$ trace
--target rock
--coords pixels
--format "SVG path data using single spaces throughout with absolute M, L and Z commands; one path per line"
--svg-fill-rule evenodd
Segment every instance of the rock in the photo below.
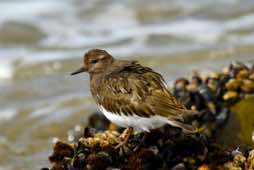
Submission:
M 234 157 L 234 160 L 233 161 L 235 165 L 235 166 L 240 167 L 244 167 L 244 165 L 246 161 L 246 159 L 243 154 L 239 153 L 240 154 L 236 154 Z
M 160 168 L 161 166 L 162 168 L 162 159 L 157 156 L 156 155 L 152 150 L 148 149 L 141 149 L 141 150 L 134 154 L 130 157 L 127 165 L 124 165 L 123 169 L 143 170 L 155 170 Z
M 238 80 L 242 80 L 248 78 L 249 74 L 249 71 L 246 69 L 240 71 L 239 72 L 236 76 L 237 81 Z
M 254 91 L 254 81 L 247 79 L 243 79 L 245 80 L 241 80 L 243 81 L 243 85 L 241 87 L 242 91 L 248 93 L 253 93 Z
M 225 85 L 228 90 L 232 90 L 233 91 L 238 89 L 238 87 L 239 89 L 242 84 L 243 83 L 239 80 L 237 80 L 233 78 L 234 79 L 230 79 L 226 84 L 227 85 Z
M 72 158 L 74 155 L 74 150 L 72 146 L 68 144 L 64 143 L 60 141 L 59 141 L 55 144 L 54 149 L 54 151 L 52 155 L 49 158 L 50 162 L 61 162 L 65 157 Z
M 185 163 L 180 163 L 178 164 L 171 169 L 172 170 L 187 170 L 184 164 Z
M 218 139 L 218 143 L 228 147 L 237 147 L 240 145 L 245 145 L 254 146 L 254 142 L 252 140 L 252 136 L 254 120 L 254 115 L 253 117 L 254 109 L 253 105 L 254 101 L 254 97 L 250 97 L 243 99 L 239 102 L 230 107 L 231 113 L 228 120 L 227 119 L 227 123 L 220 131 Z
M 199 167 L 198 166 L 198 170 L 210 170 L 209 166 L 205 164 Z
M 248 165 L 248 169 L 254 169 L 254 150 L 251 150 L 249 153 L 249 155 L 247 161 Z
M 73 167 L 78 169 L 82 169 L 86 167 L 87 162 L 86 161 L 86 157 L 84 153 L 81 153 L 79 154 L 73 158 Z
M 253 70 L 253 74 L 252 72 L 249 76 L 249 79 L 254 80 L 254 72 Z
M 108 153 L 103 152 L 99 152 L 95 154 L 90 154 L 86 159 L 87 166 L 86 164 L 87 169 L 96 170 L 101 170 L 106 169 L 106 167 L 110 165 L 112 160 L 111 159 L 110 155 L 106 154 Z
M 89 118 L 88 122 L 89 126 L 94 128 L 98 130 L 107 130 L 110 124 L 110 123 L 103 115 L 99 113 L 96 113 L 94 114 L 90 117 Z
M 73 140 L 71 144 L 61 142 L 57 142 L 54 147 L 54 152 L 49 158 L 53 165 L 52 169 L 62 169 L 75 170 L 79 169 L 92 170 L 102 169 L 143 170 L 170 169 L 179 170 L 192 169 L 205 170 L 222 169 L 236 170 L 245 168 L 254 169 L 254 152 L 250 146 L 239 147 L 240 144 L 246 144 L 253 147 L 253 139 L 254 109 L 254 97 L 250 97 L 253 93 L 252 89 L 254 84 L 250 77 L 254 69 L 250 69 L 240 62 L 234 62 L 224 72 L 202 76 L 196 71 L 190 81 L 184 78 L 178 79 L 175 84 L 173 93 L 177 99 L 185 104 L 187 108 L 191 109 L 199 114 L 189 119 L 184 120 L 196 127 L 199 133 L 186 134 L 179 128 L 166 125 L 160 128 L 151 130 L 149 133 L 145 132 L 131 135 L 126 144 L 119 148 L 115 148 L 121 141 L 121 131 L 118 127 L 114 130 L 106 130 L 110 128 L 109 121 L 102 116 L 97 114 L 90 116 L 88 123 L 88 127 L 84 129 L 83 135 L 77 140 Z M 234 150 L 231 148 L 238 148 Z
M 238 97 L 238 93 L 234 91 L 230 91 L 226 92 L 223 96 L 224 101 L 225 100 L 236 99 Z

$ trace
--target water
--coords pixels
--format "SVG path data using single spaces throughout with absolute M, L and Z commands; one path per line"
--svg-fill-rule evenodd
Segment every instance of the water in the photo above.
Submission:
M 246 62 L 253 62 L 254 57 L 254 0 L 248 0 L 188 0 L 154 1 L 150 0 L 130 1 L 124 0 L 120 1 L 106 0 L 47 0 L 43 1 L 35 0 L 0 0 L 0 119 L 0 170 L 33 169 L 48 165 L 47 157 L 50 153 L 54 137 L 66 140 L 66 131 L 78 124 L 84 125 L 88 114 L 97 110 L 90 96 L 88 84 L 88 77 L 84 75 L 70 77 L 68 74 L 80 66 L 81 58 L 85 51 L 91 48 L 102 48 L 119 57 L 139 60 L 143 64 L 150 66 L 164 75 L 169 85 L 176 77 L 190 75 L 192 70 L 197 69 L 207 72 L 218 69 L 226 65 L 232 60 L 238 60 Z

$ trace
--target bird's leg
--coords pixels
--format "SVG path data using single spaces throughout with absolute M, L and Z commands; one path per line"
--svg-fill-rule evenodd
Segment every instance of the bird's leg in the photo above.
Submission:
M 115 148 L 116 149 L 121 147 L 127 143 L 130 137 L 133 133 L 133 128 L 131 127 L 127 127 L 129 128 L 125 129 L 119 137 L 120 138 L 120 142 L 119 143 Z

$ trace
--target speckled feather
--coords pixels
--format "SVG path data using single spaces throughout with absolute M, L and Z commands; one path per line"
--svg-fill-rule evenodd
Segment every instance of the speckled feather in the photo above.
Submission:
M 151 69 L 147 67 L 143 67 L 135 62 L 131 62 L 127 64 L 122 66 L 122 68 L 111 72 L 102 77 L 100 85 L 97 90 L 97 95 L 95 95 L 96 100 L 100 106 L 101 105 L 107 110 L 114 113 L 118 114 L 122 113 L 128 116 L 135 114 L 142 117 L 149 117 L 154 115 L 158 115 L 170 118 L 178 119 L 182 119 L 182 115 L 186 108 L 181 104 L 174 98 L 166 87 L 165 82 L 160 74 L 156 73 Z

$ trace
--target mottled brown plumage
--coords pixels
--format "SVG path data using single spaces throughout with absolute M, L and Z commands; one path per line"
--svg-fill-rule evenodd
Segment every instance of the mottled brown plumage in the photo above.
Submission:
M 164 80 L 162 76 L 154 71 L 150 68 L 142 66 L 135 61 L 119 60 L 114 58 L 104 50 L 94 49 L 87 52 L 84 57 L 84 67 L 73 73 L 74 74 L 86 71 L 90 74 L 90 86 L 93 97 L 100 108 L 107 118 L 120 126 L 128 127 L 133 125 L 136 130 L 144 131 L 148 131 L 152 128 L 156 128 L 167 123 L 179 127 L 188 132 L 194 131 L 193 127 L 185 122 L 185 119 L 193 115 L 192 111 L 188 110 L 180 103 L 174 97 L 167 88 Z M 150 120 L 154 118 L 154 122 Z M 140 123 L 135 123 L 136 121 Z

